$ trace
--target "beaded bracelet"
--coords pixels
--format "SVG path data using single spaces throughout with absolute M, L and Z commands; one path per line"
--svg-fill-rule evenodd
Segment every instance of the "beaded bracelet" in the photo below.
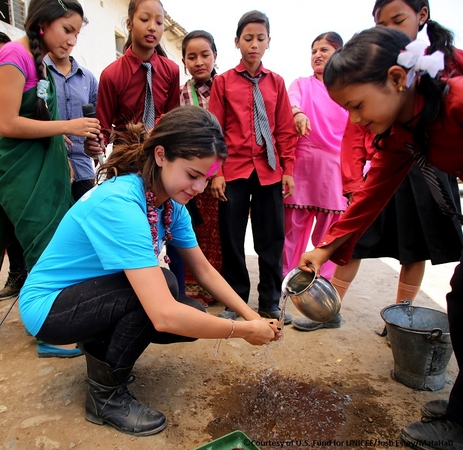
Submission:
M 226 339 L 229 340 L 227 339 L 231 338 L 234 333 L 235 329 L 235 324 L 234 320 L 230 318 L 229 320 L 232 322 L 232 329 L 230 333 Z

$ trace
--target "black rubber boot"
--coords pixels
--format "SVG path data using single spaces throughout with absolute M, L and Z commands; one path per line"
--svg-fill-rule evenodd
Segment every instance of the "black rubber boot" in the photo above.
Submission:
M 114 370 L 106 363 L 91 355 L 83 345 L 79 347 L 84 350 L 87 363 L 88 385 L 85 407 L 87 420 L 98 425 L 108 424 L 122 432 L 137 436 L 147 436 L 155 434 L 163 430 L 167 425 L 166 417 L 161 413 L 141 404 L 128 390 L 126 385 L 134 380 L 134 376 L 130 375 L 132 367 Z

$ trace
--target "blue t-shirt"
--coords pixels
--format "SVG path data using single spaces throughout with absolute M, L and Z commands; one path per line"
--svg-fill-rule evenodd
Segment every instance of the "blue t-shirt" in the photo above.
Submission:
M 20 292 L 19 307 L 21 317 L 28 331 L 33 335 L 37 334 L 44 322 L 56 298 L 64 288 L 101 276 L 122 272 L 126 269 L 134 269 L 158 266 L 158 255 L 155 255 L 151 232 L 147 217 L 144 183 L 141 177 L 135 174 L 130 174 L 108 180 L 89 191 L 70 209 L 61 222 L 49 244 L 32 270 Z M 198 245 L 191 223 L 191 218 L 186 207 L 173 201 L 172 223 L 170 228 L 173 238 L 171 245 L 181 248 L 191 248 Z M 158 209 L 158 225 L 159 252 L 164 245 L 165 229 L 162 219 L 162 209 Z

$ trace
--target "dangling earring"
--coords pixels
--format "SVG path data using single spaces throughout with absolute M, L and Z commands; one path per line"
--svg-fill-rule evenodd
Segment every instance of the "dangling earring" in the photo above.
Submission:
M 40 27 L 39 33 L 42 37 L 44 34 L 44 32 L 42 27 Z

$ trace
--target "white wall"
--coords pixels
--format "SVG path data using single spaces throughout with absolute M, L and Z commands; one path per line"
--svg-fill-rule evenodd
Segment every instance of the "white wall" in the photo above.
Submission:
M 0 31 L 7 34 L 12 40 L 15 40 L 23 36 L 24 32 L 2 21 L 0 21 Z
M 72 55 L 77 59 L 80 64 L 92 71 L 98 79 L 104 68 L 116 59 L 115 34 L 116 30 L 124 36 L 126 33 L 125 23 L 127 15 L 127 6 L 128 2 L 123 0 L 81 0 L 85 15 L 89 21 L 89 24 L 83 27 L 79 36 L 77 44 L 73 51 Z

